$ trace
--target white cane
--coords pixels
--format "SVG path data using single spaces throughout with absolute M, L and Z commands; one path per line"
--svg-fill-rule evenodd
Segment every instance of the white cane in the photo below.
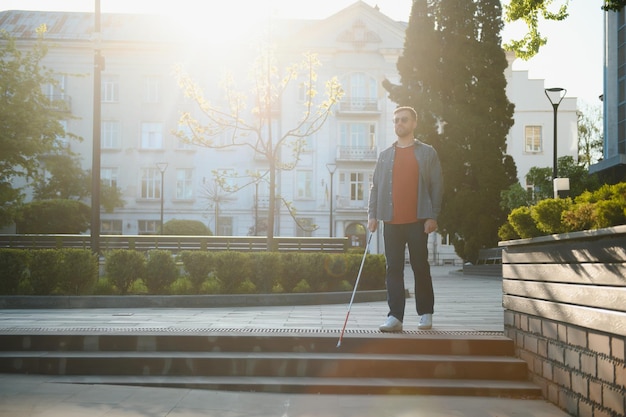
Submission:
M 348 308 L 347 314 L 344 323 L 337 345 L 337 349 L 340 347 L 349 317 L 351 309 L 354 299 L 363 268 L 366 256 L 368 252 L 369 246 L 373 233 L 370 233 L 365 249 L 361 262 L 357 277 Z

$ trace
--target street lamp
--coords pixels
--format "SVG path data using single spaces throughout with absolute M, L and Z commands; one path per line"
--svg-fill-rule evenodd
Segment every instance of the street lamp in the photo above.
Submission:
M 163 235 L 164 212 L 164 174 L 167 168 L 168 163 L 164 162 L 155 163 L 161 174 L 161 181 L 160 204 L 160 234 Z
M 557 114 L 557 110 L 559 105 L 566 94 L 568 90 L 558 87 L 553 88 L 545 88 L 545 93 L 553 108 L 553 130 L 554 134 L 553 139 L 553 180 L 557 178 Z
M 326 166 L 330 175 L 330 209 L 329 216 L 330 222 L 329 227 L 330 233 L 330 237 L 333 237 L 333 201 L 334 197 L 333 190 L 333 176 L 336 170 L 337 166 L 335 163 L 327 163 Z

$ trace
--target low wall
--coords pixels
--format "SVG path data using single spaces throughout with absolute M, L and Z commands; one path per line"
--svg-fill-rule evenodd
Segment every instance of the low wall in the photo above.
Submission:
M 503 242 L 503 298 L 505 335 L 514 340 L 517 355 L 528 363 L 531 380 L 541 386 L 546 399 L 574 416 L 613 417 L 626 415 L 626 369 L 625 365 L 626 347 L 626 226 Z

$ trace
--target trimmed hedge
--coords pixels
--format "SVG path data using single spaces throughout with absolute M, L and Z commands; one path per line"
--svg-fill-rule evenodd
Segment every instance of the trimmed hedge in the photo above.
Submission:
M 322 292 L 351 290 L 355 283 L 363 254 L 353 253 L 337 254 L 315 253 L 240 252 L 232 251 L 207 252 L 203 251 L 184 251 L 175 256 L 165 250 L 152 250 L 145 253 L 127 249 L 109 251 L 105 255 L 104 276 L 98 279 L 98 258 L 88 249 L 61 249 L 29 250 L 1 248 L 0 253 L 0 295 L 77 295 L 100 294 L 218 294 L 290 292 Z M 385 255 L 367 254 L 359 286 L 360 290 L 377 290 L 385 288 Z

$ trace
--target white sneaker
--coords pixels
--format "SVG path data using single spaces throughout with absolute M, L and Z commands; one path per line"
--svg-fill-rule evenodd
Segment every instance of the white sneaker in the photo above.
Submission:
M 419 330 L 427 330 L 432 328 L 432 314 L 426 314 L 422 315 L 419 322 L 418 327 Z
M 401 332 L 402 330 L 402 322 L 395 317 L 393 316 L 388 316 L 386 322 L 379 326 L 379 330 L 383 332 Z

